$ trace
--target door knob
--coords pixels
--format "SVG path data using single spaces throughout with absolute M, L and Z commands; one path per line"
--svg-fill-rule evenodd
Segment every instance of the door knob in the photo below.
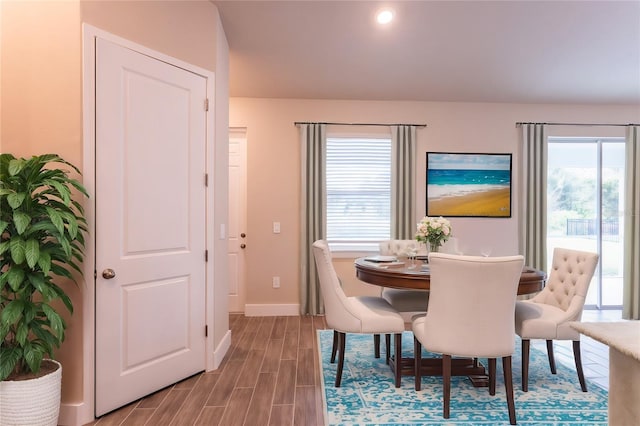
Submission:
M 242 249 L 246 248 L 246 244 L 241 244 L 240 247 Z
M 240 235 L 243 239 L 244 237 L 245 239 L 246 235 L 245 233 L 241 233 Z
M 116 275 L 114 270 L 109 268 L 110 269 L 107 269 L 103 270 L 102 274 L 103 278 L 107 279 L 111 279 L 115 277 Z

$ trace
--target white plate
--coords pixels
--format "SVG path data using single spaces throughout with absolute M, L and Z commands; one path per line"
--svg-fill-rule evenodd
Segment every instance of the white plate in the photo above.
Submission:
M 365 260 L 373 262 L 379 262 L 377 263 L 386 262 L 394 262 L 398 259 L 394 256 L 377 255 L 375 256 L 366 257 Z

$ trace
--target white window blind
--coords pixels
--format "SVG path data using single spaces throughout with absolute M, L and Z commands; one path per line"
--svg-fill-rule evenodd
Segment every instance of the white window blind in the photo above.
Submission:
M 326 166 L 327 220 L 327 239 L 333 251 L 363 251 L 378 250 L 378 241 L 390 239 L 391 205 L 391 142 L 390 138 L 330 137 L 327 141 Z

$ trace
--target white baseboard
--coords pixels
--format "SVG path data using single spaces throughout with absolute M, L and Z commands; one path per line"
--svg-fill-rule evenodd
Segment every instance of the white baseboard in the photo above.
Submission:
M 87 408 L 84 403 L 61 403 L 60 408 L 58 423 L 59 426 L 81 426 L 93 422 L 95 419 L 93 414 L 84 412 Z
M 216 370 L 220 365 L 224 357 L 227 353 L 231 345 L 231 330 L 228 330 L 223 338 L 220 342 L 218 346 L 214 349 L 213 358 L 213 364 L 211 370 Z
M 300 315 L 300 304 L 245 304 L 245 316 L 249 317 L 258 316 L 296 316 Z

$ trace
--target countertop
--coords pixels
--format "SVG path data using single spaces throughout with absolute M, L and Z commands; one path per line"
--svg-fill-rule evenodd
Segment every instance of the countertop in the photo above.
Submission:
M 571 327 L 583 334 L 609 346 L 631 357 L 640 362 L 640 321 L 635 320 L 631 321 L 603 322 L 576 322 L 570 323 Z

